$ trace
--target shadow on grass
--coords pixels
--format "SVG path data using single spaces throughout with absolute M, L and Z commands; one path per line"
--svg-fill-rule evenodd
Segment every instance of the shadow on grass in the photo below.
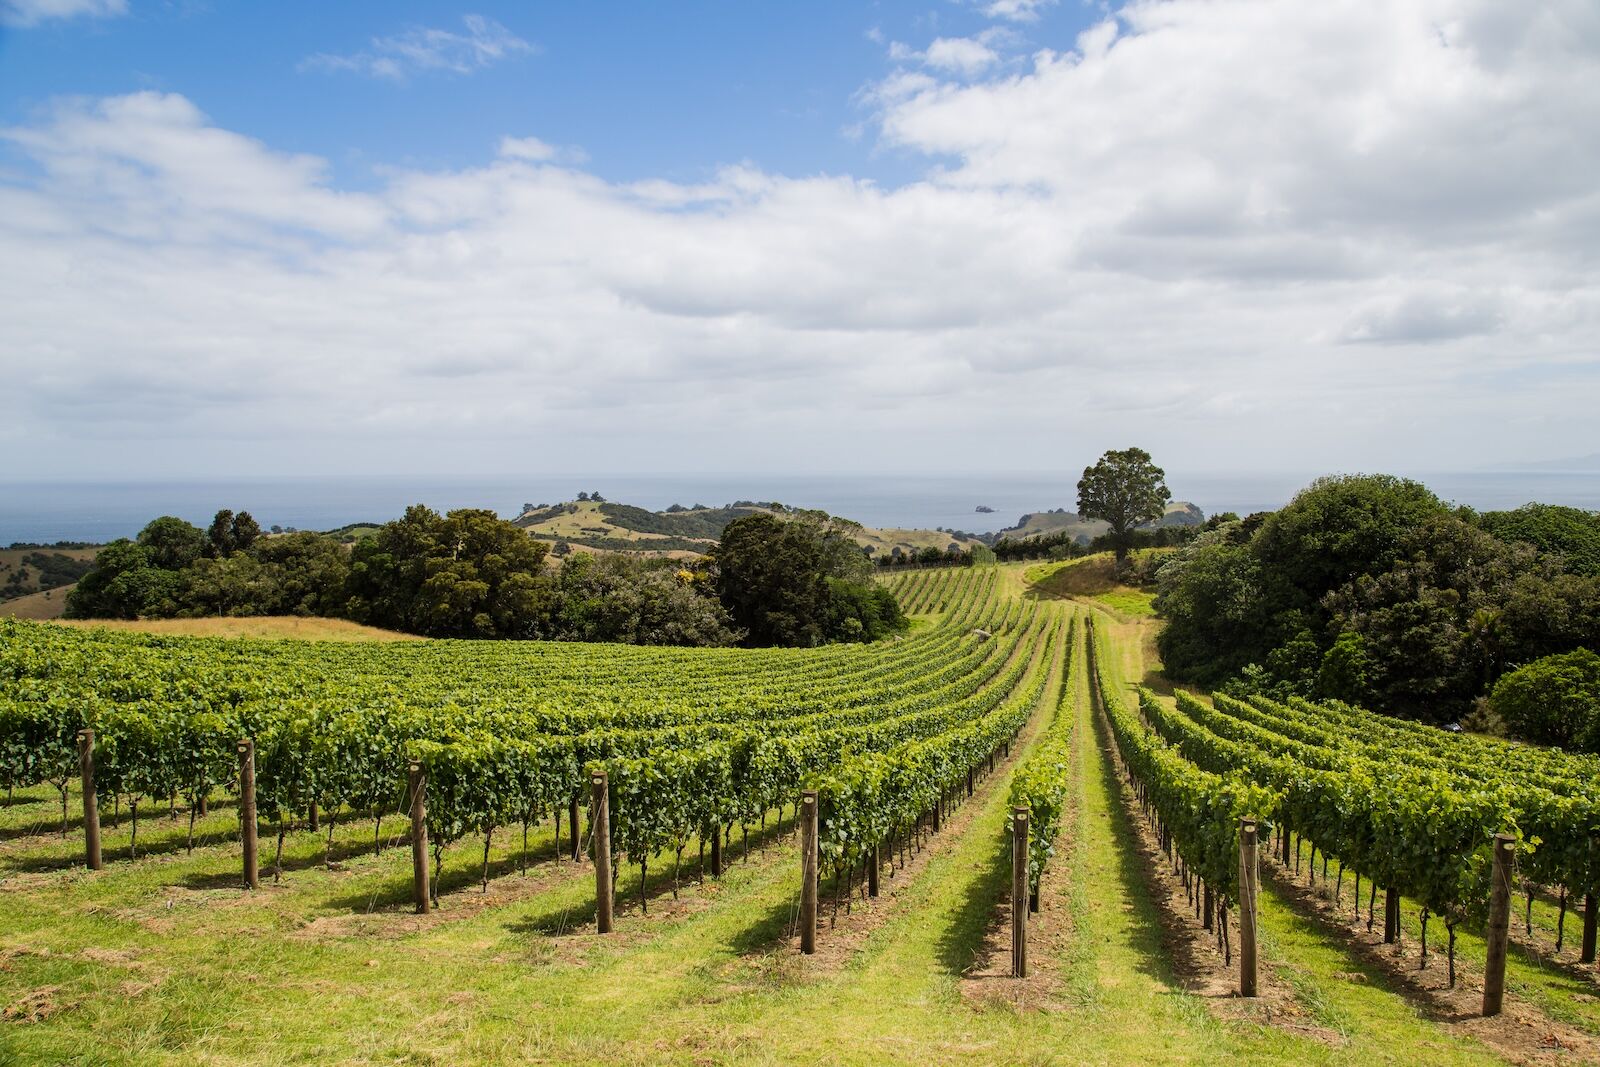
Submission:
M 1091 682 L 1091 711 L 1095 743 L 1100 750 L 1099 773 L 1107 801 L 1109 829 L 1120 881 L 1131 904 L 1129 946 L 1138 955 L 1138 969 L 1165 985 L 1178 985 L 1174 960 L 1190 954 L 1187 939 L 1168 937 L 1160 906 L 1151 893 L 1152 875 L 1151 861 L 1140 848 L 1141 841 L 1124 798 L 1123 786 L 1114 769 L 1115 750 L 1099 704 L 1099 695 Z
M 1388 946 L 1368 944 L 1352 938 L 1350 930 L 1341 919 L 1329 916 L 1317 906 L 1314 891 L 1306 887 L 1276 863 L 1262 863 L 1263 889 L 1273 897 L 1291 932 L 1315 938 L 1324 949 L 1337 955 L 1339 972 L 1360 974 L 1369 983 L 1410 1003 L 1421 1017 L 1431 1021 L 1457 1023 L 1481 1017 L 1477 1012 L 1457 1011 L 1422 984 L 1420 973 L 1415 978 L 1402 969 L 1385 965 L 1379 956 Z
M 729 947 L 737 954 L 746 956 L 767 953 L 783 946 L 791 936 L 795 936 L 800 908 L 798 886 L 794 893 L 774 904 L 754 921 L 734 933 L 728 941 Z
M 938 941 L 937 952 L 941 966 L 950 974 L 960 976 L 975 966 L 984 964 L 988 961 L 981 958 L 992 935 L 1005 920 L 999 913 L 999 902 L 1009 897 L 1012 861 L 1010 835 L 998 830 L 988 855 L 982 863 L 980 872 L 971 878 L 958 905 Z M 975 832 L 986 832 L 987 828 L 980 825 Z

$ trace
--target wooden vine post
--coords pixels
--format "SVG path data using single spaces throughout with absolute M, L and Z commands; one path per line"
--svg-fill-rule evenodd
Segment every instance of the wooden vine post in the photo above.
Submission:
M 1030 831 L 1029 827 L 1030 809 L 1026 806 L 1017 806 L 1013 812 L 1012 835 L 1013 870 L 1012 875 L 1012 975 L 1016 978 L 1027 978 L 1027 926 L 1029 891 L 1029 857 Z
M 257 807 L 256 809 L 254 747 L 252 739 L 246 738 L 238 741 L 240 813 L 242 826 L 243 868 L 245 886 L 252 890 L 259 888 Z
M 1597 920 L 1600 920 L 1600 902 L 1592 891 L 1584 896 L 1584 915 L 1580 962 L 1588 964 L 1596 962 L 1597 942 Z M 1590 845 L 1591 853 L 1600 848 L 1600 837 L 1591 837 Z
M 876 842 L 871 846 L 868 862 L 868 898 L 877 898 L 879 894 L 879 882 L 881 862 L 881 844 Z
M 426 820 L 426 774 L 420 762 L 411 761 L 408 768 L 412 849 L 413 859 L 414 903 L 418 914 L 429 914 L 431 902 L 428 842 Z
M 79 755 L 83 794 L 82 800 L 85 837 L 86 861 L 90 870 L 102 870 L 102 854 L 93 761 L 94 733 L 92 729 L 85 729 L 78 732 Z
M 609 816 L 608 776 L 604 770 L 593 773 L 591 780 L 591 818 L 597 893 L 597 930 L 601 935 L 613 931 L 613 905 L 612 864 Z
M 1258 858 L 1258 826 L 1255 820 L 1244 817 L 1240 824 L 1239 847 L 1239 881 L 1240 995 L 1244 997 L 1257 997 L 1257 917 L 1259 869 Z
M 1494 838 L 1490 904 L 1486 932 L 1487 949 L 1483 993 L 1482 1013 L 1485 1017 L 1498 1015 L 1502 1011 L 1505 986 L 1505 972 L 1508 948 L 1510 915 L 1511 885 L 1514 871 L 1516 842 L 1512 835 L 1498 834 Z
M 723 873 L 723 830 L 720 820 L 713 828 L 711 843 L 711 871 L 714 878 L 720 878 Z
M 1400 915 L 1400 898 L 1398 890 L 1393 887 L 1386 887 L 1385 892 L 1385 921 L 1384 944 L 1394 944 L 1399 937 Z
M 568 813 L 569 834 L 571 842 L 570 854 L 572 862 L 579 863 L 582 859 L 582 852 L 579 831 L 579 797 L 576 792 L 570 799 Z M 559 822 L 559 813 L 556 818 Z
M 800 922 L 801 952 L 808 955 L 815 953 L 818 904 L 818 814 L 817 793 L 811 789 L 802 793 L 800 809 L 801 831 L 801 905 Z

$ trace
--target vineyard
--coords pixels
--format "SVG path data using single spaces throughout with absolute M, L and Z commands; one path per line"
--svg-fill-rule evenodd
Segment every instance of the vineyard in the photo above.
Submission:
M 970 1061 L 1528 1062 L 1593 1061 L 1600 1024 L 1594 954 L 1600 871 L 1600 762 L 1386 719 L 1355 708 L 1171 693 L 1146 658 L 1145 624 L 1029 588 L 1019 567 L 904 570 L 886 581 L 916 625 L 899 640 L 805 650 L 678 649 L 586 644 L 427 641 L 375 644 L 181 638 L 0 621 L 0 1062 L 797 1062 Z M 1504 973 L 1506 1020 L 1485 1018 L 1477 999 L 1489 975 Z M 1516 922 L 1495 924 L 1514 883 Z

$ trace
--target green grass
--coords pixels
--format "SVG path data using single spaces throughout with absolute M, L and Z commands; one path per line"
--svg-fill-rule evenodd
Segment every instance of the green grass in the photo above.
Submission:
M 1122 614 L 1139 617 L 1155 617 L 1155 612 L 1153 606 L 1154 594 L 1145 591 L 1119 586 L 1117 589 L 1095 595 L 1093 599 Z

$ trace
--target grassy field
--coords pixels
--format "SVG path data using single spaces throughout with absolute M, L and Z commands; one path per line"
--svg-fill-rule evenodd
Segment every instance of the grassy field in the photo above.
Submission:
M 1058 562 L 1024 565 L 1024 580 L 1035 595 L 1074 600 L 1106 608 L 1119 617 L 1153 618 L 1153 591 L 1129 586 L 1118 581 L 1113 556 L 1106 552 L 1076 559 Z
M 63 587 L 29 594 L 21 597 L 0 601 L 0 617 L 11 617 L 38 621 L 58 619 L 64 610 L 66 597 L 75 586 L 69 585 Z
M 175 636 L 310 640 L 315 641 L 402 641 L 421 640 L 414 636 L 367 626 L 340 619 L 286 616 L 264 616 L 260 617 L 215 617 L 184 619 L 126 620 L 57 620 L 59 625 L 94 629 L 98 628 Z
M 521 834 L 501 831 L 493 838 L 487 892 L 480 889 L 481 838 L 446 852 L 439 911 L 419 917 L 409 911 L 410 856 L 399 817 L 384 822 L 377 856 L 371 820 L 346 812 L 328 835 L 292 828 L 285 840 L 281 877 L 252 894 L 240 889 L 236 809 L 219 793 L 189 853 L 186 809 L 141 811 L 138 860 L 130 860 L 128 811 L 105 829 L 106 871 L 84 872 L 74 797 L 63 838 L 59 793 L 46 786 L 4 800 L 0 817 L 0 1064 L 415 1064 L 612 1063 L 1445 1064 L 1586 1062 L 1540 1047 L 1536 1027 L 1515 1047 L 1446 1012 L 1369 958 L 1298 896 L 1269 887 L 1262 900 L 1263 999 L 1250 1003 L 1228 995 L 1232 978 L 1174 913 L 1147 836 L 1109 757 L 1109 739 L 1088 693 L 1081 640 L 1047 668 L 1068 693 L 1065 709 L 1077 719 L 1068 818 L 1042 890 L 1029 980 L 1005 978 L 1010 860 L 1005 800 L 1011 766 L 1029 751 L 1061 691 L 1051 684 L 1013 752 L 873 902 L 856 901 L 819 934 L 819 954 L 804 958 L 795 950 L 798 857 L 788 821 L 754 834 L 720 881 L 699 877 L 692 845 L 676 894 L 670 856 L 651 863 L 648 915 L 640 912 L 638 866 L 621 868 L 617 933 L 595 935 L 593 868 L 556 857 L 550 823 L 532 828 L 525 874 Z M 1159 670 L 1149 651 L 1153 621 L 1064 603 L 1051 611 L 1096 611 L 1114 650 L 1110 669 L 1130 683 Z M 1533 1008 L 1562 996 L 1586 1034 L 1600 1028 L 1577 992 L 1538 987 L 1519 971 L 1512 995 Z M 1023 566 L 1002 568 L 1001 587 L 1016 596 L 1029 591 Z M 263 865 L 271 867 L 275 827 L 262 827 Z

